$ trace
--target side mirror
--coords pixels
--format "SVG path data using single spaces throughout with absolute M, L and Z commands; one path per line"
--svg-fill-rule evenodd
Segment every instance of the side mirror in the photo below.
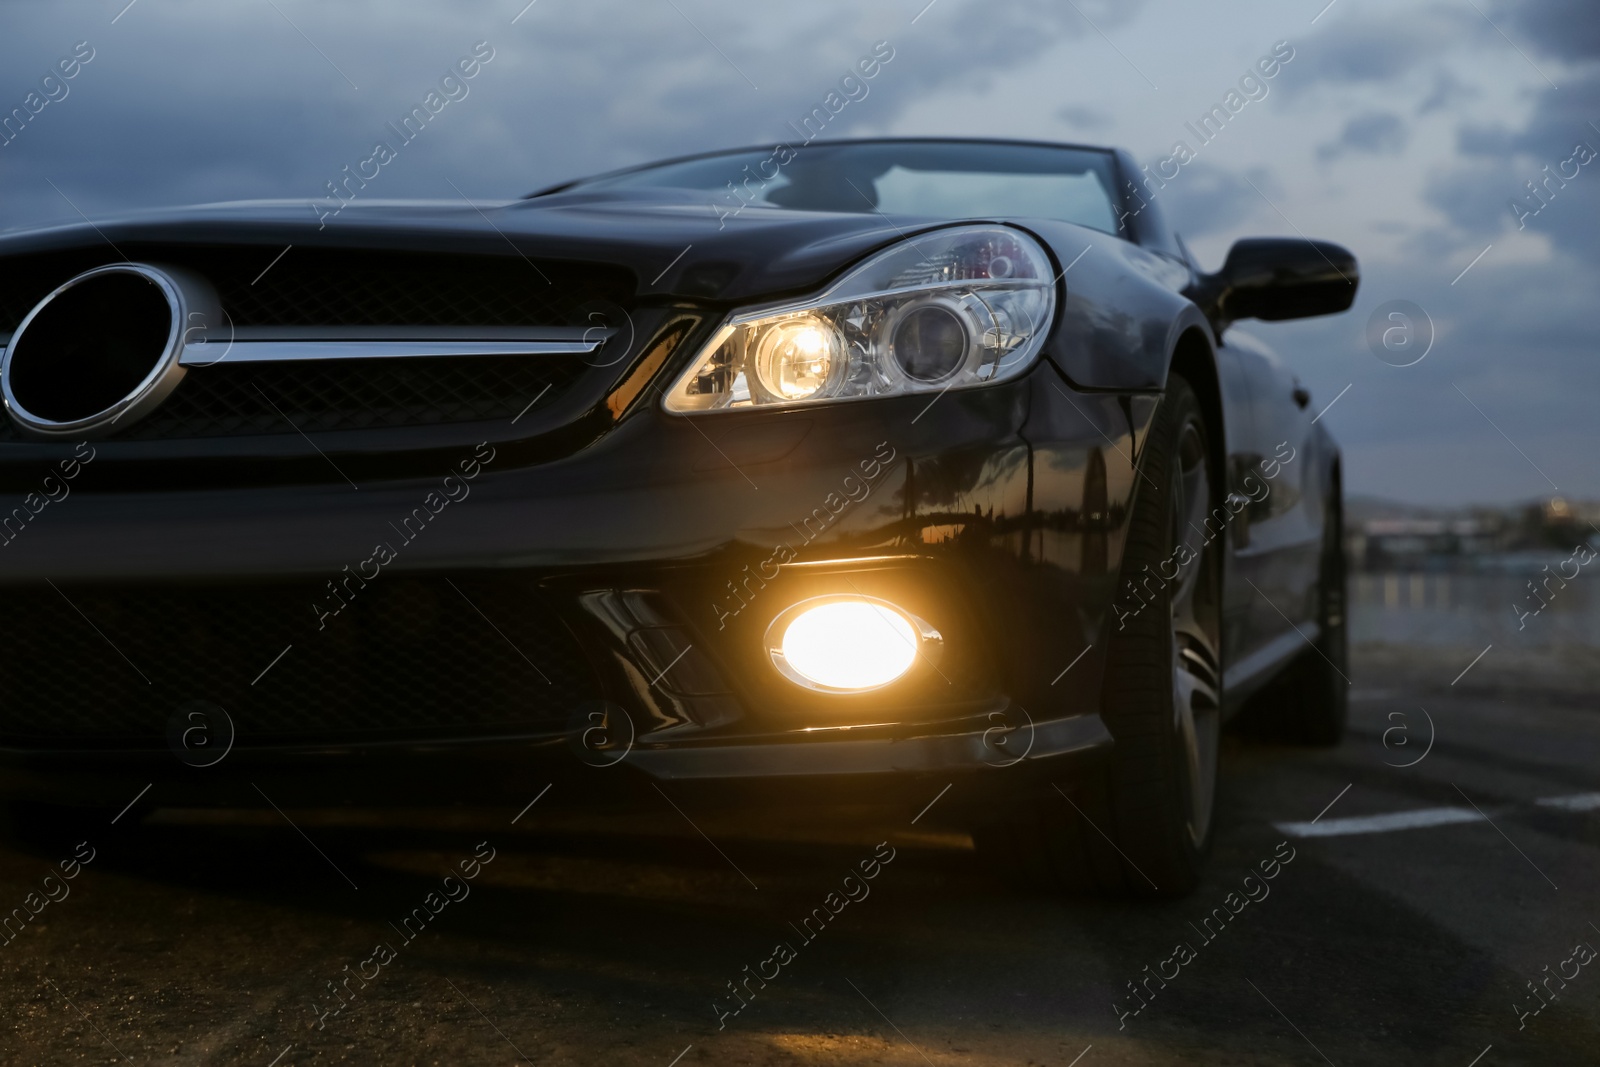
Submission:
M 1283 238 L 1250 238 L 1235 242 L 1221 270 L 1201 277 L 1191 296 L 1209 316 L 1219 331 L 1231 322 L 1247 318 L 1275 321 L 1334 314 L 1348 309 L 1352 305 L 1360 279 L 1355 256 L 1345 248 L 1331 242 Z

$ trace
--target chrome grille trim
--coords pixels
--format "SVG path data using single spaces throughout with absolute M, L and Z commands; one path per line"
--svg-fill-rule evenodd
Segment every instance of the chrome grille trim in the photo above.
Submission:
M 615 330 L 595 328 L 542 328 L 535 331 L 511 328 L 410 328 L 394 329 L 318 327 L 257 328 L 235 329 L 228 338 L 186 343 L 179 361 L 181 365 L 205 367 L 227 362 L 244 363 L 401 358 L 437 358 L 487 356 L 589 355 L 597 351 Z

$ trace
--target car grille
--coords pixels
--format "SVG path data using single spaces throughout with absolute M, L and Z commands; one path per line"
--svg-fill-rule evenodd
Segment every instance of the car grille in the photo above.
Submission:
M 231 328 L 279 327 L 382 328 L 431 327 L 592 327 L 617 325 L 632 303 L 635 281 L 630 271 L 610 266 L 505 256 L 442 255 L 292 247 L 275 263 L 276 250 L 253 248 L 179 248 L 132 245 L 126 250 L 131 259 L 180 265 L 205 276 L 217 290 Z M 427 426 L 515 418 L 536 401 L 541 407 L 558 402 L 588 368 L 581 357 L 469 357 L 308 361 L 270 366 L 227 362 L 225 355 L 216 365 L 194 367 L 154 415 L 108 436 L 115 440 L 148 440 Z M 20 258 L 0 264 L 0 335 L 12 332 L 37 301 L 66 279 L 105 261 L 98 249 L 92 259 L 82 252 Z M 25 439 L 9 420 L 0 419 L 0 443 Z
M 452 357 L 448 359 L 378 359 L 277 364 L 242 364 L 229 368 L 192 368 L 170 398 L 153 414 L 120 435 L 124 439 L 160 439 L 401 427 L 512 418 L 551 401 L 584 370 L 580 359 L 567 357 Z
M 169 398 L 150 416 L 111 436 L 118 440 L 154 440 L 305 433 L 420 426 L 516 418 L 557 401 L 586 369 L 581 356 L 405 358 L 219 365 L 191 368 Z M 24 440 L 23 433 L 8 420 L 0 422 L 0 441 Z
M 30 748 L 48 744 L 165 748 L 169 727 L 199 700 L 223 709 L 237 731 L 237 745 L 561 733 L 573 708 L 599 695 L 597 680 L 573 637 L 527 577 L 413 577 L 381 574 L 351 596 L 348 604 L 319 628 L 315 602 L 328 611 L 340 603 L 315 583 L 173 589 L 63 587 L 7 591 L 0 621 L 0 743 Z

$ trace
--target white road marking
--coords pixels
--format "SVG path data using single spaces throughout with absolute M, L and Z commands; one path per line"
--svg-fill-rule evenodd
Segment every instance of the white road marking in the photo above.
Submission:
M 1388 832 L 1448 825 L 1489 821 L 1487 814 L 1471 808 L 1439 807 L 1367 816 L 1357 816 L 1311 822 L 1277 822 L 1272 825 L 1281 832 L 1299 838 L 1343 836 Z M 1600 793 L 1590 793 L 1540 798 L 1533 800 L 1535 807 L 1580 813 L 1600 810 Z M 1511 810 L 1507 808 L 1492 809 L 1497 814 Z
M 1544 798 L 1538 799 L 1535 803 L 1540 806 L 1576 812 L 1600 810 L 1600 793 L 1588 793 L 1569 796 Z
M 1346 817 L 1318 823 L 1274 823 L 1277 829 L 1291 836 L 1304 838 L 1387 832 L 1423 827 L 1485 821 L 1482 816 L 1469 808 L 1445 807 L 1369 816 Z

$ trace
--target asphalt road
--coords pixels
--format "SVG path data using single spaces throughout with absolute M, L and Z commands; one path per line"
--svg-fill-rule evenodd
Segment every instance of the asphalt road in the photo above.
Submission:
M 1600 946 L 1600 814 L 1584 796 L 1600 791 L 1600 717 L 1592 689 L 1558 664 L 1517 673 L 1492 653 L 1451 685 L 1473 651 L 1455 654 L 1357 656 L 1352 736 L 1337 750 L 1294 750 L 1234 736 L 1226 744 L 1220 833 L 1206 883 L 1187 900 L 1157 904 L 1028 897 L 997 884 L 961 836 L 919 831 L 913 810 L 867 814 L 843 826 L 803 820 L 778 828 L 739 815 L 661 807 L 624 821 L 532 807 L 512 826 L 513 811 L 371 817 L 312 812 L 257 812 L 207 818 L 156 811 L 105 826 L 73 880 L 42 882 L 72 843 L 7 846 L 0 854 L 0 901 L 7 910 L 44 887 L 56 896 L 0 953 L 1 1056 L 6 1064 L 513 1064 L 970 1064 L 1409 1064 L 1600 1064 L 1600 972 L 1575 945 Z M 808 941 L 793 927 L 882 843 L 871 890 Z M 749 967 L 778 973 L 736 1014 L 726 985 Z M 1264 862 L 1292 854 L 1270 881 L 1244 880 Z M 327 986 L 357 973 L 341 1008 Z M 430 921 L 396 928 L 417 907 Z M 1200 929 L 1214 907 L 1232 917 Z M 1548 980 L 1541 1000 L 1524 983 Z

